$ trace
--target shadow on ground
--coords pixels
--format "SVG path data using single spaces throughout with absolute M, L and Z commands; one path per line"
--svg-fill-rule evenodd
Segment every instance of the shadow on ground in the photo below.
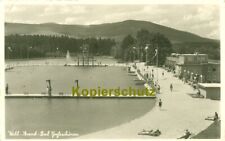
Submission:
M 195 139 L 220 139 L 221 134 L 220 136 L 221 125 L 221 121 L 218 121 L 214 122 L 206 129 L 201 132 L 192 138 Z
M 204 96 L 202 95 L 198 95 L 196 94 L 186 93 L 193 98 L 204 98 Z

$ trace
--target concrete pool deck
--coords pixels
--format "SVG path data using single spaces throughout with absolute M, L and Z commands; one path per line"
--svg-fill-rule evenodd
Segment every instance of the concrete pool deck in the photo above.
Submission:
M 158 101 L 154 108 L 143 116 L 133 120 L 131 122 L 125 123 L 115 127 L 78 137 L 83 139 L 96 138 L 110 138 L 114 139 L 118 138 L 122 139 L 129 138 L 151 138 L 156 139 L 160 138 L 169 139 L 176 139 L 184 134 L 185 129 L 187 129 L 196 136 L 200 132 L 208 127 L 213 121 L 203 120 L 208 116 L 213 116 L 215 111 L 220 114 L 220 101 L 213 100 L 201 98 L 193 98 L 189 95 L 196 93 L 190 85 L 185 84 L 180 80 L 173 76 L 172 72 L 166 72 L 163 68 L 158 68 L 158 77 L 160 88 L 160 94 L 157 95 L 157 99 L 162 99 L 162 105 L 161 110 L 158 106 Z M 157 137 L 138 135 L 138 132 L 142 131 L 142 129 L 150 130 L 153 129 L 158 129 L 163 133 Z M 155 81 L 157 75 L 155 67 L 151 66 L 147 69 L 143 63 L 137 63 L 137 68 L 140 69 L 142 74 L 149 72 L 154 69 Z M 171 82 L 173 85 L 173 92 L 170 91 L 170 86 Z M 162 72 L 165 72 L 163 77 Z
M 156 98 L 156 96 L 131 96 L 127 95 L 129 96 L 121 96 L 123 95 L 117 96 L 100 96 L 102 95 L 98 96 L 99 95 L 93 96 L 80 96 L 64 95 L 59 95 L 57 94 L 49 96 L 48 95 L 36 94 L 9 94 L 4 96 L 6 97 L 4 98 L 72 98 L 76 99 L 81 98 L 89 98 L 87 99 L 96 98 L 151 98 L 149 99 L 153 98 L 152 99 Z
M 22 67 L 37 66 L 59 66 L 72 67 L 100 67 L 115 66 L 126 67 L 127 65 L 128 64 L 122 63 L 111 63 L 95 64 L 94 65 L 90 64 L 89 65 L 85 64 L 84 66 L 82 64 L 78 65 L 77 63 L 31 63 L 33 64 L 27 63 L 21 63 L 17 64 L 8 64 L 5 66 L 5 70 L 10 70 L 14 68 L 15 67 Z

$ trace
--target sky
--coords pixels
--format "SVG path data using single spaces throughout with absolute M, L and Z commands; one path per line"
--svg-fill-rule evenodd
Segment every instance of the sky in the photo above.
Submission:
M 188 4 L 184 5 L 178 4 L 180 5 L 151 4 L 147 4 L 143 5 L 139 4 L 122 5 L 89 5 L 68 4 L 60 5 L 44 4 L 40 5 L 18 4 L 7 4 L 5 8 L 5 22 L 28 23 L 48 23 L 50 22 L 62 24 L 74 24 L 85 25 L 107 23 L 118 22 L 128 20 L 140 20 L 154 22 L 154 23 L 181 30 L 189 32 L 205 37 L 215 39 L 219 39 L 219 34 L 220 16 L 219 6 L 215 4 L 206 4 L 192 5 Z

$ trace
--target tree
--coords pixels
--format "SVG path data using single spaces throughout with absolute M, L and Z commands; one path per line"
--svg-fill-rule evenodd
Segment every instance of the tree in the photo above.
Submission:
M 131 56 L 130 55 L 130 51 L 135 44 L 136 42 L 135 37 L 134 39 L 131 35 L 127 35 L 126 38 L 125 36 L 121 44 L 122 56 L 123 54 L 122 59 L 128 61 Z
M 166 38 L 163 34 L 158 33 L 154 34 L 151 42 L 151 44 L 152 48 L 150 48 L 151 50 L 149 53 L 149 55 L 154 56 L 155 54 L 155 49 L 158 49 L 158 61 L 159 65 L 163 65 L 165 62 L 167 56 L 171 56 L 169 55 L 173 52 L 172 45 L 168 38 Z M 156 60 L 156 57 L 153 59 Z M 153 60 L 148 60 L 151 61 Z
M 168 38 L 166 38 L 163 34 L 157 33 L 151 33 L 147 30 L 145 29 L 141 29 L 141 30 L 137 32 L 137 43 L 140 53 L 140 57 L 138 58 L 142 61 L 145 61 L 146 52 L 148 55 L 148 62 L 152 64 L 155 64 L 156 62 L 155 50 L 158 48 L 158 60 L 159 65 L 161 65 L 165 62 L 166 56 L 169 56 L 172 52 L 172 46 Z M 145 48 L 147 45 L 148 47 L 148 48 L 147 52 L 146 51 Z
M 5 57 L 8 58 L 31 58 L 55 56 L 61 56 L 66 54 L 67 50 L 68 50 L 72 53 L 81 53 L 80 47 L 85 44 L 88 44 L 90 47 L 89 53 L 95 55 L 99 54 L 102 55 L 110 55 L 111 51 L 111 48 L 115 45 L 115 41 L 113 39 L 109 39 L 105 38 L 103 39 L 90 38 L 82 39 L 78 39 L 63 35 L 61 36 L 57 36 L 37 35 L 9 35 L 5 37 Z
M 145 61 L 145 57 L 144 56 L 146 55 L 146 51 L 145 49 L 146 45 L 151 43 L 152 38 L 152 34 L 147 30 L 146 29 L 142 29 L 138 31 L 136 36 L 137 40 L 138 54 L 138 56 L 139 60 L 144 61 Z
M 138 31 L 136 36 L 137 40 L 137 45 L 140 47 L 145 47 L 147 43 L 148 45 L 150 43 L 152 39 L 152 35 L 151 34 L 148 30 L 144 29 L 140 29 L 142 30 Z

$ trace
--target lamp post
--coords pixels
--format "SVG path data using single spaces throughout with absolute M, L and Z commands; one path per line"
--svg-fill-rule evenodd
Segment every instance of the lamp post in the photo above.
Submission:
M 82 51 L 82 55 L 83 65 L 84 67 L 84 59 L 85 57 L 84 56 L 86 47 L 85 49 L 83 46 Z
M 139 62 L 142 62 L 143 58 L 143 47 L 141 45 L 138 50 L 139 52 L 138 57 L 139 55 Z
M 135 57 L 136 53 L 135 55 L 136 47 L 133 47 L 133 61 L 135 61 Z
M 59 48 L 57 46 L 56 50 L 56 54 L 59 58 Z
M 183 79 L 185 83 L 186 81 L 186 70 L 184 70 Z
M 200 83 L 203 83 L 203 75 L 200 75 Z
M 147 67 L 148 57 L 148 43 L 145 48 L 146 52 L 146 65 Z
M 159 52 L 158 48 L 158 44 L 156 44 L 157 46 L 156 51 L 155 49 L 156 56 L 157 54 L 156 58 L 157 56 L 156 60 L 157 72 L 157 84 L 158 82 L 158 56 Z
M 193 72 L 191 72 L 191 82 L 193 82 Z
M 27 52 L 27 59 L 29 59 L 30 48 L 31 49 L 32 49 L 32 45 L 31 47 L 28 47 Z
M 9 45 L 8 49 L 10 53 L 11 51 L 12 53 L 12 49 Z M 8 54 L 8 59 L 9 57 L 9 53 Z
M 158 68 L 158 44 L 156 44 L 157 48 L 155 50 L 156 61 L 156 65 Z
M 12 50 L 10 46 L 8 48 L 11 53 L 12 51 Z
M 140 45 L 138 48 L 138 57 L 140 63 L 142 59 L 142 50 Z

